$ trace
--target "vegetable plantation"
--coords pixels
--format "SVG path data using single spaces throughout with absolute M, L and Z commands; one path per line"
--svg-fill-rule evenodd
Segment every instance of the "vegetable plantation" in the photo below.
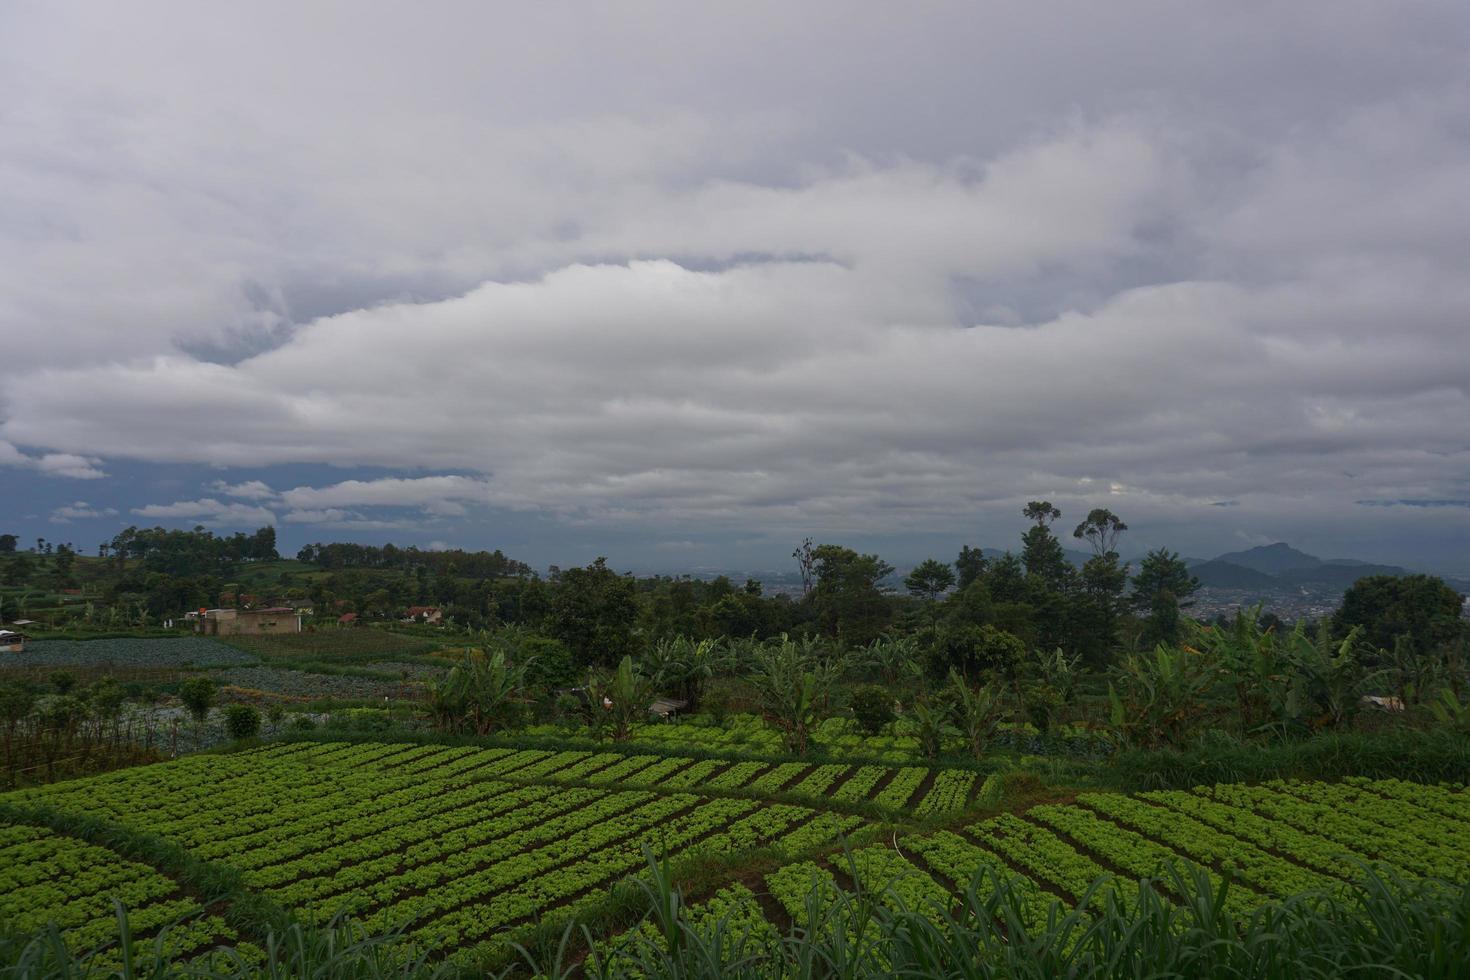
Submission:
M 113 898 L 126 903 L 136 939 L 150 939 L 172 921 L 163 943 L 185 961 L 221 944 L 241 947 L 244 963 L 259 960 L 261 942 L 173 876 L 67 832 L 82 824 L 128 839 L 159 840 L 201 867 L 225 869 L 241 891 L 308 928 L 327 929 L 348 916 L 372 934 L 396 932 L 431 964 L 474 972 L 516 963 L 517 946 L 579 921 L 602 937 L 594 959 L 611 964 L 652 926 L 634 927 L 629 877 L 650 883 L 650 853 L 695 897 L 689 920 L 740 925 L 752 937 L 783 935 L 808 915 L 811 897 L 855 889 L 877 895 L 892 910 L 917 910 L 940 923 L 977 881 L 1005 891 L 1031 927 L 1063 913 L 1089 917 L 1138 906 L 1141 879 L 1153 879 L 1167 902 L 1189 899 L 1167 876 L 1185 861 L 1225 892 L 1228 913 L 1246 919 L 1261 905 L 1309 892 L 1343 896 L 1364 869 L 1377 864 L 1409 879 L 1470 880 L 1470 793 L 1463 788 L 1361 778 L 1335 783 L 1277 781 L 1136 794 L 1093 792 L 998 813 L 990 806 L 1003 779 L 960 768 L 801 762 L 759 757 L 695 758 L 620 747 L 622 751 L 306 739 L 197 756 L 9 793 L 0 799 L 0 910 L 21 931 L 53 921 L 73 951 L 101 948 L 101 965 L 118 959 Z

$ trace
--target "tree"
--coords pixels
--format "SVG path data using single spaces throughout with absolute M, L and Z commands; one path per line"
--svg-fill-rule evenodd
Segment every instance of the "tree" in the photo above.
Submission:
M 197 736 L 215 702 L 217 692 L 215 682 L 207 676 L 194 676 L 181 683 L 179 689 L 179 698 L 195 721 Z
M 1116 552 L 1090 558 L 1084 565 L 1080 577 L 1081 593 L 1074 607 L 1075 647 L 1091 665 L 1101 666 L 1107 663 L 1117 645 L 1121 598 L 1127 582 L 1127 566 L 1120 564 Z
M 933 559 L 926 559 L 911 571 L 904 581 L 905 588 L 911 595 L 925 600 L 929 608 L 932 632 L 937 630 L 937 598 L 955 585 L 955 574 L 950 566 Z
M 959 590 L 964 590 L 973 582 L 985 574 L 988 562 L 983 555 L 982 549 L 964 545 L 961 550 L 954 564 L 958 574 L 957 586 Z
M 882 633 L 889 623 L 891 611 L 880 582 L 894 571 L 892 567 L 875 555 L 861 555 L 851 549 L 829 544 L 817 547 L 812 553 L 816 562 L 816 583 L 809 597 L 822 627 L 827 634 L 848 645 L 865 645 Z
M 1026 653 L 1026 646 L 1019 638 L 1005 630 L 987 624 L 979 627 L 968 625 L 951 625 L 939 634 L 930 650 L 928 668 L 931 677 L 941 680 L 952 671 L 972 680 L 986 673 L 1001 675 L 1012 680 Z
M 634 581 L 607 568 L 606 558 L 600 557 L 584 568 L 573 568 L 562 572 L 556 584 L 547 621 L 548 631 L 567 645 L 579 666 L 611 666 L 634 651 L 633 629 L 639 615 Z
M 814 586 L 816 565 L 817 560 L 815 555 L 812 538 L 808 537 L 793 551 L 792 556 L 797 562 L 803 586 L 803 595 L 809 594 Z
M 1093 556 L 1083 566 L 1080 578 L 1082 594 L 1074 612 L 1078 629 L 1076 646 L 1090 664 L 1101 665 L 1109 659 L 1116 646 L 1122 594 L 1127 584 L 1128 566 L 1120 562 L 1116 549 L 1117 541 L 1128 526 L 1109 510 L 1095 507 L 1074 530 L 1073 537 L 1087 540 L 1093 549 Z
M 1149 646 L 1158 643 L 1176 644 L 1180 637 L 1180 610 L 1191 606 L 1189 599 L 1200 587 L 1200 581 L 1190 574 L 1186 565 L 1176 553 L 1161 548 L 1149 552 L 1141 562 L 1128 602 L 1136 611 L 1147 614 L 1142 641 Z
M 7 554 L 12 554 L 16 552 L 18 541 L 18 536 L 13 534 L 0 534 L 0 553 Z
M 1332 620 L 1333 634 L 1344 638 L 1355 628 L 1361 630 L 1361 639 L 1369 649 L 1391 651 L 1398 637 L 1407 637 L 1409 653 L 1424 660 L 1466 634 L 1466 625 L 1461 616 L 1462 598 L 1440 578 L 1420 574 L 1405 576 L 1377 575 L 1358 579 L 1345 593 L 1342 605 Z
M 1095 557 L 1101 557 L 1116 553 L 1116 544 L 1122 533 L 1127 530 L 1127 525 L 1109 510 L 1105 508 L 1096 508 L 1089 512 L 1085 520 L 1078 524 L 1073 533 L 1073 537 L 1087 540 L 1092 547 Z
M 1061 589 L 1072 571 L 1062 546 L 1050 528 L 1050 524 L 1061 516 L 1061 511 L 1046 501 L 1031 501 L 1023 510 L 1023 515 L 1033 522 L 1033 526 L 1023 534 L 1021 560 L 1027 575 L 1043 581 L 1049 589 Z

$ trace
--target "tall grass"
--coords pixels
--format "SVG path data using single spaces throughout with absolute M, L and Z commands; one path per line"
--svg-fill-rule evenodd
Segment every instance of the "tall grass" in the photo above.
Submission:
M 1181 750 L 1121 752 L 1112 759 L 1109 774 L 1121 789 L 1132 791 L 1187 788 L 1217 783 L 1258 782 L 1279 777 L 1334 781 L 1350 776 L 1403 779 L 1428 783 L 1470 783 L 1470 737 L 1447 730 L 1399 730 L 1379 733 L 1326 733 L 1299 740 L 1274 743 L 1243 742 L 1227 737 L 1207 739 Z

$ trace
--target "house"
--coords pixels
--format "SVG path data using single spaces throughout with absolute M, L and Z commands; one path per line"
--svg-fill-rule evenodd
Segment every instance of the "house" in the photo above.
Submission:
M 442 612 L 438 607 L 418 606 L 411 606 L 406 610 L 404 620 L 410 622 L 439 623 L 442 619 Z
M 337 622 L 339 626 L 350 626 L 354 624 L 357 619 L 357 614 L 353 612 L 348 612 L 338 617 Z
M 26 635 L 14 631 L 0 629 L 0 652 L 10 652 L 19 653 L 25 651 Z
M 301 616 L 289 607 L 270 607 L 256 610 L 218 609 L 205 610 L 196 621 L 196 632 L 206 635 L 264 634 L 301 633 Z

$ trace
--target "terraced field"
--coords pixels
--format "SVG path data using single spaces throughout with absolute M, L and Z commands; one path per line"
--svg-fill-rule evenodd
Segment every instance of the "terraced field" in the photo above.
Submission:
M 1236 883 L 1229 900 L 1238 911 L 1307 889 L 1330 888 L 1359 873 L 1358 861 L 1381 861 L 1409 875 L 1470 879 L 1470 792 L 1394 781 L 1209 787 L 1186 792 L 1083 794 L 1074 801 L 976 820 L 972 807 L 981 781 L 969 770 L 682 757 L 624 752 L 301 742 L 132 769 L 0 797 L 11 822 L 0 826 L 0 912 L 28 924 L 54 917 L 79 949 L 111 934 L 111 895 L 126 899 L 145 935 L 176 915 L 195 915 L 173 941 L 190 951 L 235 938 L 226 923 L 156 870 L 39 827 L 43 807 L 161 836 L 202 860 L 235 869 L 249 889 L 313 924 L 347 912 L 377 931 L 398 926 L 431 955 L 472 963 L 505 953 L 539 923 L 563 922 L 604 908 L 616 883 L 645 867 L 645 846 L 688 863 L 718 858 L 729 882 L 706 899 L 705 915 L 718 911 L 782 930 L 801 915 L 812 883 L 894 885 L 892 899 L 945 907 L 983 866 L 1021 880 L 1029 913 L 1039 917 L 1054 900 L 1072 906 L 1104 901 L 1089 885 L 1107 871 L 1125 881 L 1157 874 L 1168 861 L 1186 859 Z M 851 864 L 838 842 L 851 840 Z
M 230 944 L 248 958 L 259 958 L 262 952 L 239 936 L 220 916 L 204 909 L 196 897 L 186 894 L 178 883 L 149 866 L 126 859 L 104 847 L 85 843 L 41 827 L 23 824 L 0 825 L 0 922 L 21 933 L 36 930 L 54 922 L 65 934 L 69 944 L 78 949 L 108 949 L 117 934 L 113 900 L 124 902 L 130 911 L 130 923 L 136 940 L 150 941 L 167 925 L 166 949 L 185 958 L 204 954 L 218 945 Z M 99 965 L 112 967 L 122 962 L 115 947 L 102 955 Z
M 1055 900 L 1070 909 L 1085 901 L 1099 909 L 1108 896 L 1088 887 L 1104 873 L 1117 876 L 1114 895 L 1127 905 L 1137 878 L 1160 876 L 1169 862 L 1191 862 L 1232 883 L 1227 903 L 1244 913 L 1268 899 L 1281 899 L 1310 890 L 1331 891 L 1360 876 L 1367 864 L 1387 865 L 1403 875 L 1463 881 L 1470 877 L 1470 793 L 1463 788 L 1359 779 L 1339 784 L 1274 782 L 1259 786 L 1226 785 L 1131 796 L 1109 793 L 1082 794 L 1073 805 L 1038 805 L 1020 814 L 1008 814 L 859 849 L 817 861 L 799 862 L 765 875 L 765 885 L 790 917 L 800 919 L 812 882 L 859 883 L 877 891 L 894 882 L 911 909 L 924 900 L 946 907 L 984 866 L 1018 879 L 1037 923 Z

